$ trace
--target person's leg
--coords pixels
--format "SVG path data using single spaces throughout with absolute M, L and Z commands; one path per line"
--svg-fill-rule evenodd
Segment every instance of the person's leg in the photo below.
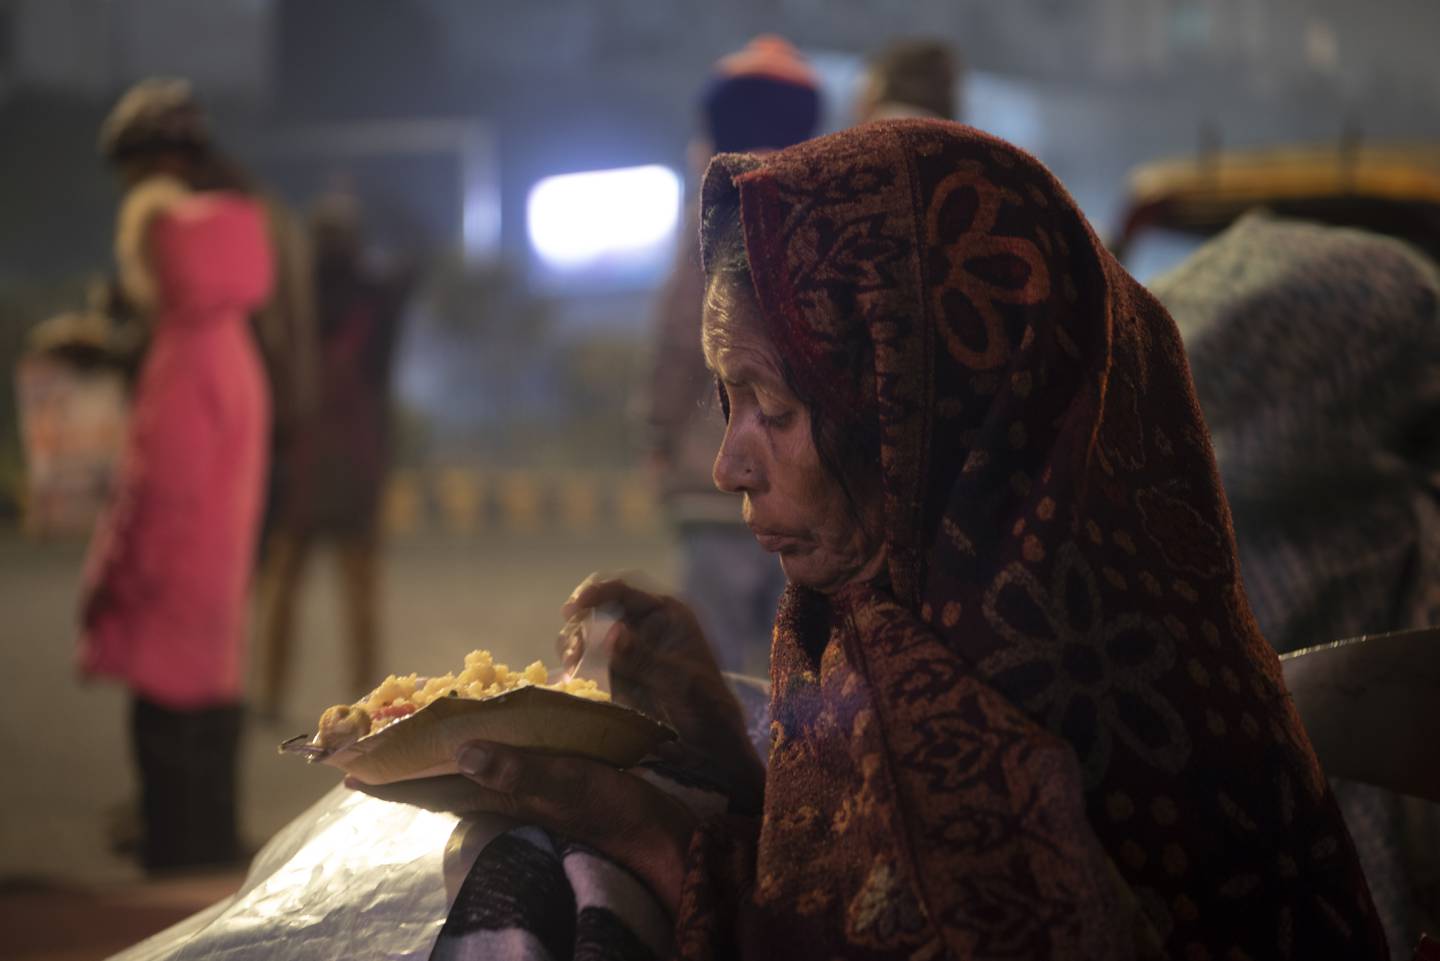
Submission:
M 161 870 L 182 864 L 185 845 L 184 810 L 185 784 L 184 737 L 175 713 L 137 695 L 132 698 L 131 713 L 132 744 L 140 780 L 140 806 L 142 827 L 141 846 L 142 863 L 148 871 Z
M 257 699 L 259 712 L 266 717 L 278 717 L 289 686 L 296 612 L 312 538 L 279 526 L 273 531 L 262 576 L 262 614 L 257 656 L 259 662 L 260 688 Z
M 240 855 L 237 808 L 238 780 L 237 774 L 242 712 L 240 705 L 227 705 L 186 712 L 182 717 L 184 753 L 186 757 L 183 823 L 185 840 L 182 858 L 186 866 L 228 865 L 236 862 Z
M 375 676 L 379 642 L 378 626 L 379 606 L 379 554 L 376 536 L 372 532 L 344 538 L 337 546 L 342 585 L 342 595 L 351 648 L 351 690 L 358 697 L 372 689 L 379 679 Z

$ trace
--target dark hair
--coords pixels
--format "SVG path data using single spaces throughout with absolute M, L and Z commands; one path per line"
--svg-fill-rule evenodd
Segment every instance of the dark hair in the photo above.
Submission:
M 885 48 L 870 61 L 869 70 L 875 82 L 879 100 L 921 108 L 938 117 L 952 119 L 956 118 L 955 91 L 961 67 L 956 56 L 947 45 L 934 40 L 906 40 L 896 42 Z
M 778 365 L 786 387 L 807 406 L 811 435 L 822 467 L 839 485 L 854 519 L 863 520 L 861 497 L 879 495 L 879 427 L 873 412 L 855 411 L 853 417 L 842 420 L 838 412 L 824 409 L 800 382 L 786 357 L 777 349 Z M 704 240 L 706 277 L 705 296 L 708 303 L 713 303 L 717 292 L 722 290 L 746 298 L 754 307 L 756 316 L 763 318 L 741 229 L 738 202 L 737 198 L 710 204 L 702 228 Z M 729 404 L 724 385 L 717 380 L 716 387 L 722 411 L 728 422 Z
M 178 161 L 179 170 L 175 172 L 193 191 L 230 191 L 246 194 L 258 193 L 255 181 L 241 166 L 212 146 L 189 143 L 170 143 L 156 142 L 112 154 L 112 161 L 117 167 L 132 164 L 144 166 L 159 165 L 170 159 Z

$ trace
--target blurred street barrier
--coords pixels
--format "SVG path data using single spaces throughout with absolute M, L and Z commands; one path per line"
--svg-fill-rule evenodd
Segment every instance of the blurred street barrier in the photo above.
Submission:
M 391 473 L 382 507 L 386 534 L 399 537 L 436 532 L 460 535 L 474 535 L 492 532 L 523 534 L 546 532 L 624 532 L 649 535 L 659 529 L 661 517 L 648 477 L 640 473 L 522 470 L 485 470 L 457 467 L 422 470 L 402 470 Z

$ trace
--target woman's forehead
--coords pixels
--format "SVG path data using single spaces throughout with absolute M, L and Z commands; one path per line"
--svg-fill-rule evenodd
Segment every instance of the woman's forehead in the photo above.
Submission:
M 705 338 L 705 358 L 708 366 L 724 380 L 731 383 L 743 383 L 756 381 L 782 383 L 780 360 L 771 344 L 756 330 L 742 330 L 727 332 L 722 336 Z
M 762 351 L 739 347 L 721 351 L 711 363 L 711 368 L 723 382 L 729 385 L 753 385 L 771 392 L 777 392 L 784 388 L 784 381 L 778 366 L 772 357 Z
M 735 292 L 733 285 L 715 284 L 708 291 L 702 316 L 702 345 L 707 363 L 715 370 L 727 373 L 733 368 L 752 367 L 778 375 L 780 367 L 778 355 L 763 328 L 758 306 L 753 296 Z

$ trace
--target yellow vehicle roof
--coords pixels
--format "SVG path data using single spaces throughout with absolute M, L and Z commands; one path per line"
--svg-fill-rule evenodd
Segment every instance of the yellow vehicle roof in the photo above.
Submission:
M 1246 208 L 1274 201 L 1344 197 L 1371 197 L 1403 202 L 1440 203 L 1440 145 L 1419 145 L 1299 147 L 1244 151 L 1229 151 L 1206 157 L 1167 160 L 1141 165 L 1129 177 L 1129 199 L 1132 207 L 1157 202 L 1196 208 Z

